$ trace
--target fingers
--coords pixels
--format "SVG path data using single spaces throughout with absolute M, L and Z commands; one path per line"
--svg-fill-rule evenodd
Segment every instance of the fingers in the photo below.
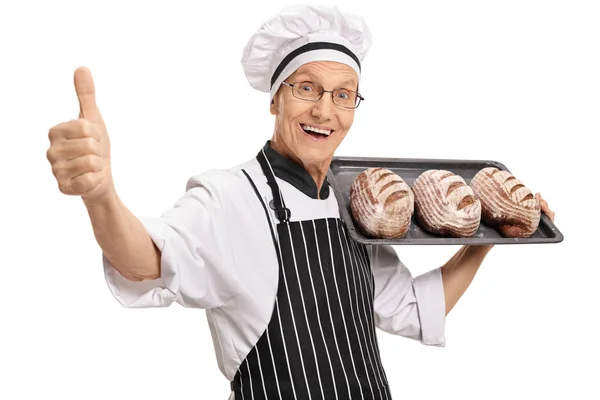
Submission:
M 548 216 L 553 223 L 555 214 L 549 207 L 548 202 L 542 198 L 541 194 L 539 192 L 535 194 L 535 198 L 539 201 L 540 205 L 541 211 L 548 215 Z
M 68 161 L 80 156 L 93 155 L 102 156 L 102 148 L 100 143 L 94 138 L 79 138 L 75 139 L 58 141 L 47 150 L 47 160 L 53 165 L 61 161 Z
M 85 119 L 78 119 L 56 125 L 50 129 L 48 136 L 51 143 L 61 140 L 66 140 L 82 138 L 91 138 L 99 142 L 100 142 L 102 138 L 101 133 L 97 126 Z
M 72 195 L 83 195 L 98 186 L 102 179 L 102 172 L 104 168 L 103 160 L 98 155 L 85 155 L 66 161 L 57 163 L 52 165 L 52 171 L 57 180 L 60 191 L 65 194 Z
M 541 193 L 536 193 L 535 198 L 539 201 L 542 211 L 550 211 L 547 201 L 542 198 L 540 194 Z
M 59 186 L 59 190 L 63 193 L 69 195 L 77 195 L 82 196 L 86 195 L 98 187 L 103 178 L 100 172 L 88 172 L 81 174 L 63 181 L 58 181 Z
M 104 163 L 100 156 L 94 155 L 90 155 L 88 154 L 71 159 L 67 161 L 59 162 L 52 165 L 52 170 L 57 180 L 64 182 L 71 179 L 75 178 L 80 175 L 91 172 L 99 172 L 103 170 Z
M 88 68 L 80 67 L 74 72 L 74 84 L 80 107 L 80 112 L 79 117 L 84 118 L 92 122 L 98 123 L 102 123 L 102 118 L 96 102 L 95 92 L 95 88 L 91 72 Z

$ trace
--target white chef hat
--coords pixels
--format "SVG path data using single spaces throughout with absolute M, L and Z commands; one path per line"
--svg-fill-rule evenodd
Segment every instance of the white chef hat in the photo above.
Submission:
M 361 64 L 368 51 L 372 41 L 371 33 L 362 17 L 342 12 L 335 7 L 316 5 L 293 5 L 285 8 L 277 15 L 264 23 L 252 37 L 244 48 L 241 62 L 246 76 L 251 86 L 260 91 L 270 93 L 271 101 L 283 81 L 303 64 L 314 61 L 334 61 L 346 64 L 355 70 L 360 82 Z

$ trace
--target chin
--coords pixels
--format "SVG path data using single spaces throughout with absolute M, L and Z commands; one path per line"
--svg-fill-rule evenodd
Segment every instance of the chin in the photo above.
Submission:
M 299 149 L 298 155 L 301 160 L 305 163 L 312 164 L 319 164 L 329 160 L 331 156 L 331 151 L 329 148 L 309 146 Z

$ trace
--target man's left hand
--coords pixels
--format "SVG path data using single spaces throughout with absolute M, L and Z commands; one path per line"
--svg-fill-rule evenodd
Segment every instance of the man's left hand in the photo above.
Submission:
M 553 223 L 554 223 L 554 219 L 555 213 L 551 211 L 548 205 L 548 202 L 542 198 L 540 193 L 536 193 L 535 197 L 540 203 L 542 213 L 543 212 L 548 215 L 548 216 Z

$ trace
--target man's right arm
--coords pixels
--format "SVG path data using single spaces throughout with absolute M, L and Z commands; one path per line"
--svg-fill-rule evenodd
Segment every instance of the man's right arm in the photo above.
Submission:
M 84 200 L 91 222 L 95 237 L 105 256 L 116 270 L 125 278 L 132 281 L 152 280 L 160 278 L 160 269 L 161 253 L 152 240 L 149 234 L 141 222 L 123 203 L 113 189 L 101 198 L 92 200 Z
M 81 196 L 89 214 L 96 239 L 106 258 L 123 277 L 132 281 L 153 280 L 160 277 L 160 267 L 161 255 L 141 221 L 132 214 L 117 196 L 113 183 L 110 159 L 110 141 L 106 127 L 96 102 L 94 81 L 88 68 L 78 68 L 74 75 L 74 84 L 80 106 L 78 119 L 61 123 L 51 128 L 48 135 L 51 144 L 46 156 L 50 162 L 60 190 L 65 194 Z
M 95 99 L 95 88 L 89 68 L 78 68 L 74 75 L 74 83 L 80 106 L 79 118 L 56 125 L 49 130 L 50 147 L 46 153 L 61 192 L 68 195 L 81 196 L 89 215 L 96 240 L 102 250 L 102 263 L 107 283 L 114 296 L 125 307 L 165 307 L 176 302 L 185 307 L 206 308 L 219 307 L 240 292 L 241 286 L 236 271 L 236 266 L 222 194 L 231 191 L 223 187 L 223 175 L 207 173 L 190 180 L 183 195 L 174 206 L 156 218 L 136 218 L 117 196 L 112 177 L 109 136 Z M 238 182 L 233 182 L 232 187 L 236 189 Z

